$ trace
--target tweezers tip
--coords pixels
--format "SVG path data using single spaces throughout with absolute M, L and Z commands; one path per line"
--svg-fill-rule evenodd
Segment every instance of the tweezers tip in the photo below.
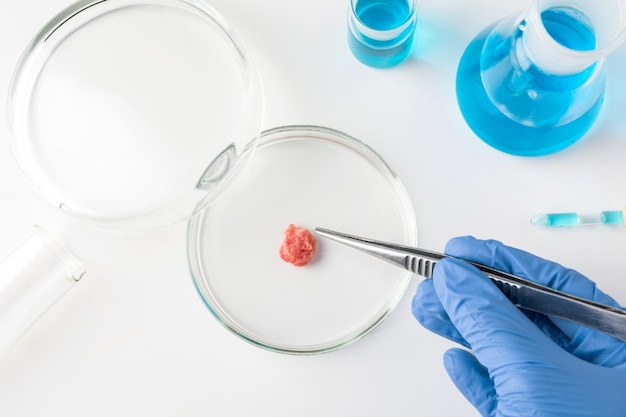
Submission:
M 356 236 L 332 230 L 320 227 L 316 227 L 314 230 L 316 234 L 334 241 L 342 243 L 346 245 L 354 247 L 361 246 L 367 242 L 367 240 Z
M 337 233 L 325 228 L 321 227 L 315 227 L 314 230 L 315 233 L 321 236 L 327 236 L 325 237 L 337 235 Z
M 318 235 L 329 239 L 347 244 L 352 241 L 356 240 L 354 236 L 349 235 L 328 229 L 321 227 L 315 227 L 314 232 Z

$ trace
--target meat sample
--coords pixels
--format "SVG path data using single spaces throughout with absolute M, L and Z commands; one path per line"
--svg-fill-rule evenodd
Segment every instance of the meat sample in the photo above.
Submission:
M 308 229 L 290 224 L 284 232 L 283 237 L 283 242 L 280 248 L 279 253 L 281 259 L 298 267 L 305 266 L 311 262 L 316 252 L 316 240 Z

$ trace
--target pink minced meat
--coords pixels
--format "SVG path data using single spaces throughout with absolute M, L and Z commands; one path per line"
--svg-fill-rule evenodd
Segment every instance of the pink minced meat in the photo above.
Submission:
M 311 262 L 316 252 L 316 241 L 312 234 L 306 228 L 298 227 L 293 224 L 290 224 L 283 234 L 283 242 L 280 248 L 279 253 L 281 259 L 294 265 L 299 267 L 304 266 Z

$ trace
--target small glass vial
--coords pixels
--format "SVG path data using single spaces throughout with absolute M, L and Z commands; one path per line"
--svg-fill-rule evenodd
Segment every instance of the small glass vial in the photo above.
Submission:
M 385 68 L 394 66 L 402 62 L 409 54 L 412 46 L 416 23 L 416 9 L 415 0 L 351 0 L 348 15 L 348 45 L 353 55 L 364 64 L 372 67 Z

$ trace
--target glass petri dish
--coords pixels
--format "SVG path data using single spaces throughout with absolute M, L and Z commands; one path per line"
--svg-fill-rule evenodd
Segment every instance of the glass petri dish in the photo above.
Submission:
M 286 126 L 263 132 L 252 162 L 211 205 L 188 221 L 188 260 L 193 281 L 204 303 L 221 324 L 237 336 L 255 345 L 273 351 L 295 354 L 316 354 L 338 349 L 366 335 L 386 318 L 401 299 L 411 278 L 411 273 L 339 244 L 319 239 L 316 257 L 305 267 L 296 267 L 281 260 L 278 254 L 283 232 L 290 223 L 311 229 L 318 226 L 377 239 L 412 245 L 417 243 L 416 221 L 410 199 L 400 180 L 380 156 L 362 142 L 341 132 L 318 126 Z
M 256 69 L 227 22 L 213 9 L 201 2 L 190 0 L 91 0 L 76 2 L 49 21 L 33 39 L 17 65 L 10 87 L 8 106 L 9 141 L 20 167 L 37 190 L 51 203 L 99 228 L 123 231 L 145 231 L 165 226 L 190 217 L 196 211 L 206 207 L 250 158 L 259 136 L 262 110 L 262 88 Z

